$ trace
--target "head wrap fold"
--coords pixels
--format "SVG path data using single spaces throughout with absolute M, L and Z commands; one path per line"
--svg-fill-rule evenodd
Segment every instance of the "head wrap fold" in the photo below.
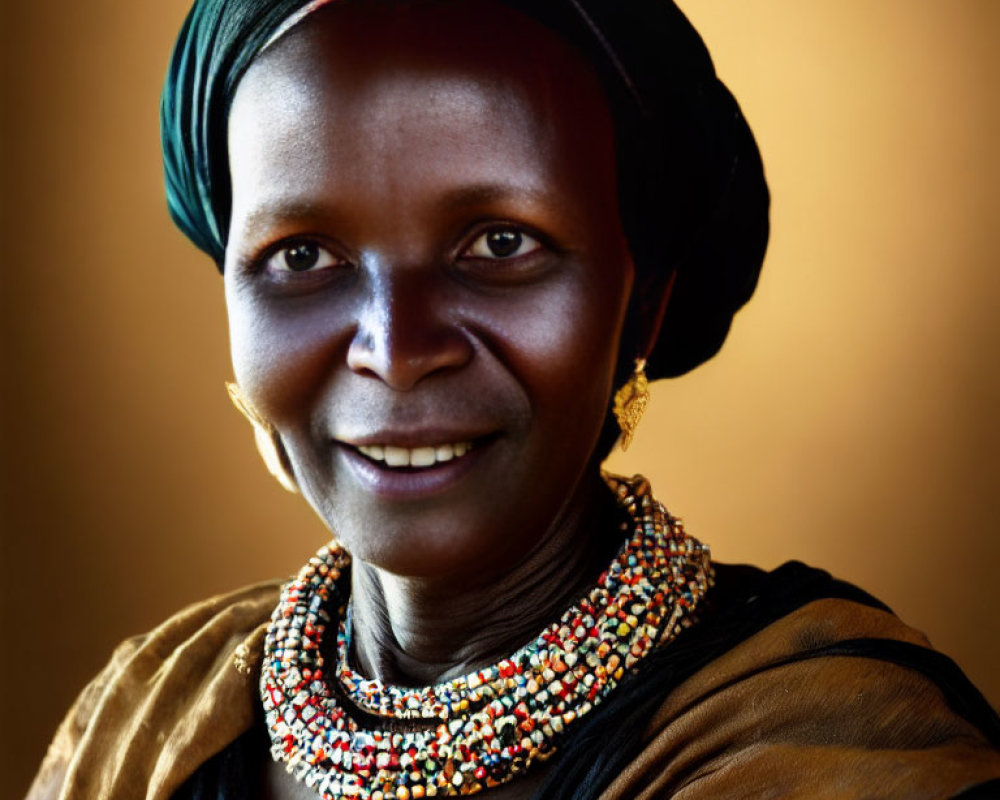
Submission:
M 671 0 L 501 0 L 561 34 L 583 52 L 603 82 L 615 120 L 620 212 L 638 274 L 629 320 L 640 318 L 676 270 L 673 292 L 658 339 L 648 357 L 647 371 L 653 378 L 681 375 L 715 354 L 724 342 L 734 314 L 753 294 L 767 244 L 769 196 L 757 145 L 736 101 L 715 74 L 713 63 L 699 35 Z M 311 0 L 195 0 L 175 45 L 161 102 L 161 126 L 168 207 L 179 228 L 222 269 L 231 207 L 227 144 L 227 117 L 238 82 L 257 54 L 307 11 Z M 622 373 L 629 371 L 631 357 L 640 355 L 635 324 L 625 331 Z

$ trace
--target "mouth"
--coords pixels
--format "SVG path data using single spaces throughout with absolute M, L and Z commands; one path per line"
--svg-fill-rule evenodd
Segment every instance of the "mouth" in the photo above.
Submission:
M 385 444 L 358 445 L 353 448 L 366 458 L 384 468 L 400 470 L 405 469 L 413 470 L 428 469 L 458 459 L 464 458 L 474 447 L 474 441 L 461 441 L 459 442 L 407 447 Z
M 437 433 L 386 435 L 366 437 L 353 440 L 338 439 L 339 457 L 352 475 L 358 487 L 386 501 L 415 501 L 439 495 L 457 488 L 493 448 L 499 435 L 495 433 L 479 436 L 449 434 L 444 431 Z

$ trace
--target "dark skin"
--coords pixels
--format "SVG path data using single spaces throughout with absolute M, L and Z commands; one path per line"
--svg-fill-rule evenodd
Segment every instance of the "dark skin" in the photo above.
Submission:
M 612 122 L 599 82 L 573 50 L 538 24 L 500 5 L 469 0 L 434 4 L 332 4 L 313 14 L 259 57 L 238 86 L 228 128 L 234 204 L 224 273 L 236 378 L 257 410 L 272 424 L 299 490 L 352 554 L 355 664 L 362 673 L 402 685 L 424 685 L 462 675 L 520 647 L 560 614 L 600 572 L 619 543 L 616 507 L 599 475 L 598 436 L 605 421 L 634 272 L 618 213 Z M 267 779 L 271 797 L 314 797 L 275 766 Z M 494 797 L 527 797 L 543 773 L 539 772 L 489 793 Z M 404 451 L 412 464 L 389 464 Z

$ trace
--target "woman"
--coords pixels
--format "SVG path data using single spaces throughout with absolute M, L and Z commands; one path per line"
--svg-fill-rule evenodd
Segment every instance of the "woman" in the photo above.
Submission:
M 482 792 L 501 797 L 804 796 L 987 796 L 1000 778 L 1000 723 L 958 670 L 865 593 L 794 563 L 772 573 L 710 564 L 706 550 L 654 501 L 647 482 L 600 476 L 599 465 L 620 430 L 628 442 L 645 401 L 644 378 L 681 374 L 715 353 L 755 282 L 767 236 L 767 193 L 753 138 L 697 37 L 674 7 L 657 2 L 528 5 L 466 2 L 196 4 L 179 42 L 163 103 L 168 190 L 175 219 L 224 271 L 236 380 L 232 391 L 276 477 L 307 500 L 337 536 L 280 595 L 271 583 L 201 604 L 123 647 L 67 718 L 36 786 L 37 797 L 224 796 L 418 797 Z

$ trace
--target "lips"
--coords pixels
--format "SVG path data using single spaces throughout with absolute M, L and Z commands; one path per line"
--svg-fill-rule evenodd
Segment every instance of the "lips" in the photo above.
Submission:
M 357 480 L 368 490 L 386 499 L 415 499 L 419 496 L 438 493 L 459 482 L 485 452 L 495 436 L 468 437 L 464 435 L 450 437 L 428 434 L 421 443 L 413 433 L 405 437 L 406 443 L 401 443 L 402 436 L 377 435 L 346 441 L 338 438 L 340 452 Z

